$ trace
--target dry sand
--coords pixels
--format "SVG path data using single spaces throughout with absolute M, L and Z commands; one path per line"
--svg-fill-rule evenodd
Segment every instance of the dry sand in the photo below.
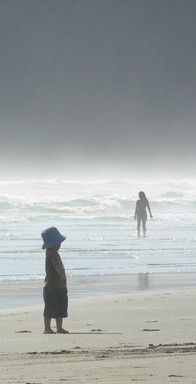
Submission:
M 69 317 L 64 322 L 64 327 L 69 330 L 69 334 L 65 335 L 58 334 L 48 335 L 43 334 L 43 304 L 20 308 L 4 309 L 0 310 L 0 360 L 1 384 L 16 383 L 24 384 L 91 383 L 114 384 L 135 382 L 144 384 L 187 383 L 196 384 L 196 288 L 192 287 L 176 290 L 167 289 L 156 291 L 141 291 L 115 295 L 89 297 L 69 300 Z M 55 329 L 55 325 L 53 321 L 51 326 Z

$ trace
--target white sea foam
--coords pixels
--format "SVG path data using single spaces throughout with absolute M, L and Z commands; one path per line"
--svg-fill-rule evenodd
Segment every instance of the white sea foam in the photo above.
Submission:
M 44 255 L 41 249 L 41 239 L 40 234 L 43 229 L 51 225 L 57 226 L 68 238 L 61 251 L 69 274 L 95 274 L 176 271 L 196 271 L 195 251 L 196 247 L 196 215 L 195 180 L 167 181 L 161 183 L 115 182 L 80 183 L 55 180 L 34 181 L 6 182 L 0 182 L 0 278 L 19 278 L 42 277 L 44 273 Z M 136 223 L 133 219 L 135 206 L 139 190 L 144 190 L 150 202 L 154 218 L 147 223 L 148 235 L 147 239 L 137 239 L 136 234 Z

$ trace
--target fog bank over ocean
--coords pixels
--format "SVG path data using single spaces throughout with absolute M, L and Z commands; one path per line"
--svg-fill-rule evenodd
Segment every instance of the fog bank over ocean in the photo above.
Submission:
M 133 179 L 143 180 L 172 178 L 195 178 L 196 148 L 196 117 L 195 113 L 196 85 L 195 67 L 196 57 L 195 43 L 196 27 L 195 19 L 196 7 L 196 0 L 63 0 L 11 0 L 0 2 L 0 48 L 1 56 L 0 79 L 1 88 L 0 99 L 1 154 L 0 173 L 2 179 L 11 180 L 31 178 L 40 179 L 52 178 L 81 180 L 90 179 Z

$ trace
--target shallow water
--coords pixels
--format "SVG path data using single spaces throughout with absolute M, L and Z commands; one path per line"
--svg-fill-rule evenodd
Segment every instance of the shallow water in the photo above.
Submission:
M 56 226 L 68 239 L 63 243 L 60 253 L 68 275 L 95 275 L 149 273 L 180 272 L 196 272 L 196 216 L 195 181 L 167 182 L 158 185 L 151 183 L 140 185 L 128 182 L 91 183 L 70 183 L 61 181 L 52 180 L 48 181 L 23 181 L 15 183 L 0 183 L 0 280 L 42 278 L 44 274 L 44 253 L 41 249 L 42 241 L 40 234 L 42 230 L 49 226 Z M 136 199 L 140 189 L 144 189 L 149 199 L 153 216 L 147 223 L 147 238 L 138 238 L 136 234 L 136 223 L 133 219 Z

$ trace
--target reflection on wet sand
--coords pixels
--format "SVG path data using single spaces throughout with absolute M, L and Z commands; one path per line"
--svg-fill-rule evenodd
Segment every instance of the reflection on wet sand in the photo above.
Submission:
M 141 273 L 138 275 L 139 281 L 138 279 L 139 283 L 139 290 L 148 290 L 149 288 L 149 273 Z

